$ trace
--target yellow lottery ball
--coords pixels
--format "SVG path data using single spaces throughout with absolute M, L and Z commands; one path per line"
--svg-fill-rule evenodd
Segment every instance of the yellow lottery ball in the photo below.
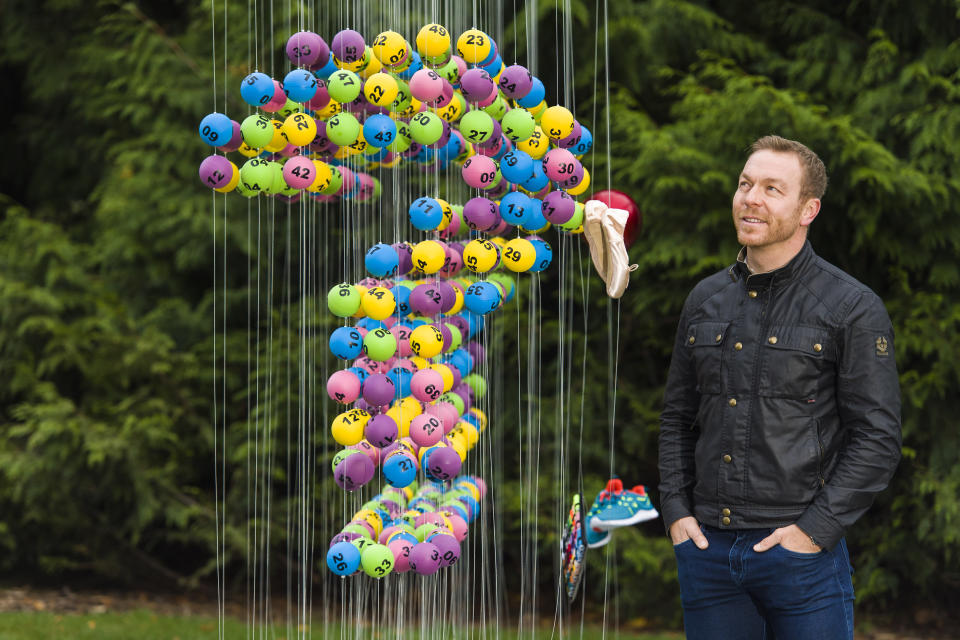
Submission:
M 498 251 L 496 246 L 491 241 L 487 240 L 475 239 L 467 244 L 463 252 L 463 260 L 468 269 L 476 273 L 486 273 L 496 266 L 498 259 Z
M 331 98 L 324 108 L 316 112 L 317 117 L 323 120 L 327 120 L 332 117 L 342 112 L 343 108 L 341 103 L 332 98 Z
M 439 363 L 429 364 L 429 368 L 440 374 L 443 381 L 443 392 L 445 393 L 451 390 L 455 381 L 454 376 L 449 366 Z
M 378 286 L 370 289 L 362 295 L 361 305 L 368 318 L 376 320 L 384 320 L 394 313 L 396 306 L 394 294 L 387 288 Z
M 242 155 L 248 158 L 253 158 L 261 153 L 260 149 L 256 149 L 251 147 L 244 141 L 238 149 L 238 152 Z
M 390 66 L 398 65 L 406 59 L 409 54 L 409 48 L 403 36 L 397 32 L 391 31 L 385 31 L 376 36 L 373 43 L 372 48 L 374 55 L 383 65 Z
M 411 257 L 412 257 L 413 266 L 425 274 L 433 274 L 439 271 L 443 266 L 446 259 L 446 252 L 442 244 L 432 240 L 425 240 L 414 246 Z
M 550 145 L 549 140 L 541 128 L 537 126 L 532 134 L 525 140 L 516 143 L 516 147 L 530 155 L 534 159 L 539 159 L 543 157 L 549 149 Z
M 503 264 L 510 270 L 518 273 L 527 271 L 534 265 L 536 258 L 536 250 L 533 244 L 528 240 L 521 238 L 515 238 L 507 243 L 503 253 Z
M 270 120 L 274 128 L 274 133 L 270 143 L 265 146 L 265 150 L 272 152 L 277 152 L 283 149 L 287 146 L 288 142 L 283 133 L 283 123 L 278 120 Z
M 331 432 L 334 439 L 337 443 L 343 446 L 350 446 L 359 443 L 363 438 L 364 427 L 371 417 L 369 413 L 361 409 L 352 409 L 338 415 L 334 420 L 331 427 Z
M 467 447 L 465 439 L 461 434 L 448 439 L 451 447 L 458 455 L 462 463 L 466 460 Z
M 440 224 L 437 228 L 438 231 L 441 231 L 448 227 L 453 218 L 454 212 L 450 204 L 439 198 L 433 198 L 441 205 L 442 217 Z
M 583 178 L 579 184 L 566 190 L 567 193 L 573 196 L 580 195 L 586 191 L 589 186 L 591 181 L 589 172 L 584 166 L 584 174 Z
M 486 414 L 481 410 L 473 406 L 469 411 L 469 413 L 475 416 L 479 420 L 480 424 L 480 432 L 484 431 L 486 429 L 488 420 Z
M 457 41 L 457 48 L 459 56 L 468 63 L 473 64 L 477 64 L 485 60 L 490 54 L 492 43 L 489 37 L 481 31 L 476 29 L 471 29 L 461 34 Z
M 379 60 L 371 52 L 371 50 L 368 46 L 367 51 L 369 63 L 355 71 L 361 78 L 366 79 L 373 75 L 382 71 L 384 67 Z
M 425 368 L 429 367 L 429 363 L 426 359 L 419 356 L 412 356 L 408 358 L 416 367 L 418 371 Z M 452 310 L 450 313 L 453 314 Z
M 460 285 L 453 281 L 449 281 L 455 293 L 455 300 L 453 305 L 447 313 L 449 315 L 453 315 L 458 313 L 463 309 L 464 301 L 464 289 Z
M 333 175 L 330 165 L 320 160 L 312 160 L 315 168 L 315 177 L 314 181 L 308 189 L 308 191 L 319 192 L 329 187 Z
M 316 123 L 312 117 L 304 113 L 295 113 L 286 118 L 281 129 L 282 133 L 291 144 L 298 147 L 306 146 L 312 142 L 316 136 L 317 128 Z
M 466 439 L 468 448 L 474 447 L 477 443 L 479 439 L 479 432 L 475 426 L 471 423 L 466 421 L 461 421 L 458 426 L 459 426 Z
M 557 139 L 561 139 L 567 137 L 573 132 L 574 126 L 574 116 L 569 110 L 562 106 L 557 105 L 547 108 L 540 118 L 540 125 L 543 131 L 547 133 L 550 138 Z
M 416 46 L 418 51 L 422 56 L 433 57 L 438 57 L 442 56 L 450 50 L 451 41 L 449 31 L 440 24 L 430 23 L 421 28 L 416 37 Z
M 398 95 L 399 87 L 396 80 L 391 76 L 386 73 L 375 73 L 367 79 L 364 85 L 363 91 L 367 101 L 382 107 L 390 107 Z
M 412 330 L 409 340 L 411 350 L 417 355 L 424 358 L 431 358 L 440 354 L 443 347 L 443 336 L 440 330 L 434 325 L 422 325 Z

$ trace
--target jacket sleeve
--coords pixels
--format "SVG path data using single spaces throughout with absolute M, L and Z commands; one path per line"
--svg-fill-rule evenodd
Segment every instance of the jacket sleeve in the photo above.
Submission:
M 677 331 L 664 396 L 664 403 L 660 421 L 659 458 L 661 513 L 666 529 L 679 518 L 693 515 L 693 502 L 692 495 L 696 477 L 694 453 L 699 432 L 695 427 L 695 420 L 699 405 L 700 395 L 697 387 L 695 366 L 690 350 L 686 348 L 687 305 L 686 304 Z
M 839 335 L 836 392 L 837 405 L 845 440 L 833 473 L 796 524 L 824 548 L 832 549 L 844 535 L 845 530 L 867 511 L 877 494 L 887 487 L 901 456 L 901 405 L 899 384 L 895 361 L 893 329 L 888 315 L 880 298 L 871 292 L 864 294 L 855 302 Z

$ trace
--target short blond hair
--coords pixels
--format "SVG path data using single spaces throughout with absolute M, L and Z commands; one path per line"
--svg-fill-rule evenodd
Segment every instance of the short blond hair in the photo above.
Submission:
M 802 143 L 775 135 L 768 135 L 760 138 L 751 145 L 751 153 L 766 150 L 782 153 L 791 153 L 796 154 L 800 162 L 803 172 L 800 195 L 800 200 L 805 201 L 811 198 L 821 199 L 826 191 L 828 179 L 824 164 L 817 154 Z

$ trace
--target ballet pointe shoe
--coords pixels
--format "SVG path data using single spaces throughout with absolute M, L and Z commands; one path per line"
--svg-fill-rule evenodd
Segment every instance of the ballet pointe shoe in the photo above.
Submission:
M 625 225 L 629 215 L 627 211 L 621 209 L 607 208 L 602 219 L 606 247 L 605 256 L 606 256 L 604 278 L 607 285 L 607 293 L 611 298 L 618 299 L 623 295 L 629 283 L 629 274 L 639 267 L 635 264 L 630 264 L 623 236 Z

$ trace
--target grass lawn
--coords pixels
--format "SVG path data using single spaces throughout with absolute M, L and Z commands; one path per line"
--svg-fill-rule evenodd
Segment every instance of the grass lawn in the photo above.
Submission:
M 44 612 L 18 612 L 0 613 L 0 640 L 63 640 L 86 639 L 123 640 L 212 640 L 218 639 L 218 625 L 216 618 L 200 617 L 176 617 L 160 615 L 144 610 L 126 612 L 89 615 L 59 614 Z M 352 629 L 344 629 L 342 635 L 340 626 L 328 626 L 328 638 L 350 640 L 358 638 L 397 638 L 393 630 L 387 633 L 364 631 L 357 633 Z M 608 629 L 605 638 L 612 640 L 680 640 L 681 634 L 656 634 L 614 633 Z M 224 637 L 230 640 L 264 637 L 259 633 L 249 634 L 243 622 L 227 618 L 224 628 Z M 265 636 L 275 640 L 287 640 L 286 627 L 279 626 Z M 583 640 L 601 640 L 601 629 L 587 628 L 583 636 Z M 536 633 L 535 639 L 528 634 L 520 636 L 525 640 L 549 640 L 551 636 L 549 629 Z M 516 630 L 502 629 L 498 637 L 502 640 L 517 640 Z M 324 629 L 321 621 L 307 637 L 318 639 L 324 638 Z M 481 640 L 479 630 L 474 629 L 472 634 L 465 632 L 461 637 L 467 640 Z M 419 640 L 419 630 L 412 630 L 404 636 L 410 640 Z M 571 629 L 566 638 L 579 640 L 579 630 Z M 497 638 L 493 631 L 488 629 L 488 638 Z M 300 637 L 295 630 L 289 640 Z M 447 635 L 444 640 L 454 640 L 454 636 Z

